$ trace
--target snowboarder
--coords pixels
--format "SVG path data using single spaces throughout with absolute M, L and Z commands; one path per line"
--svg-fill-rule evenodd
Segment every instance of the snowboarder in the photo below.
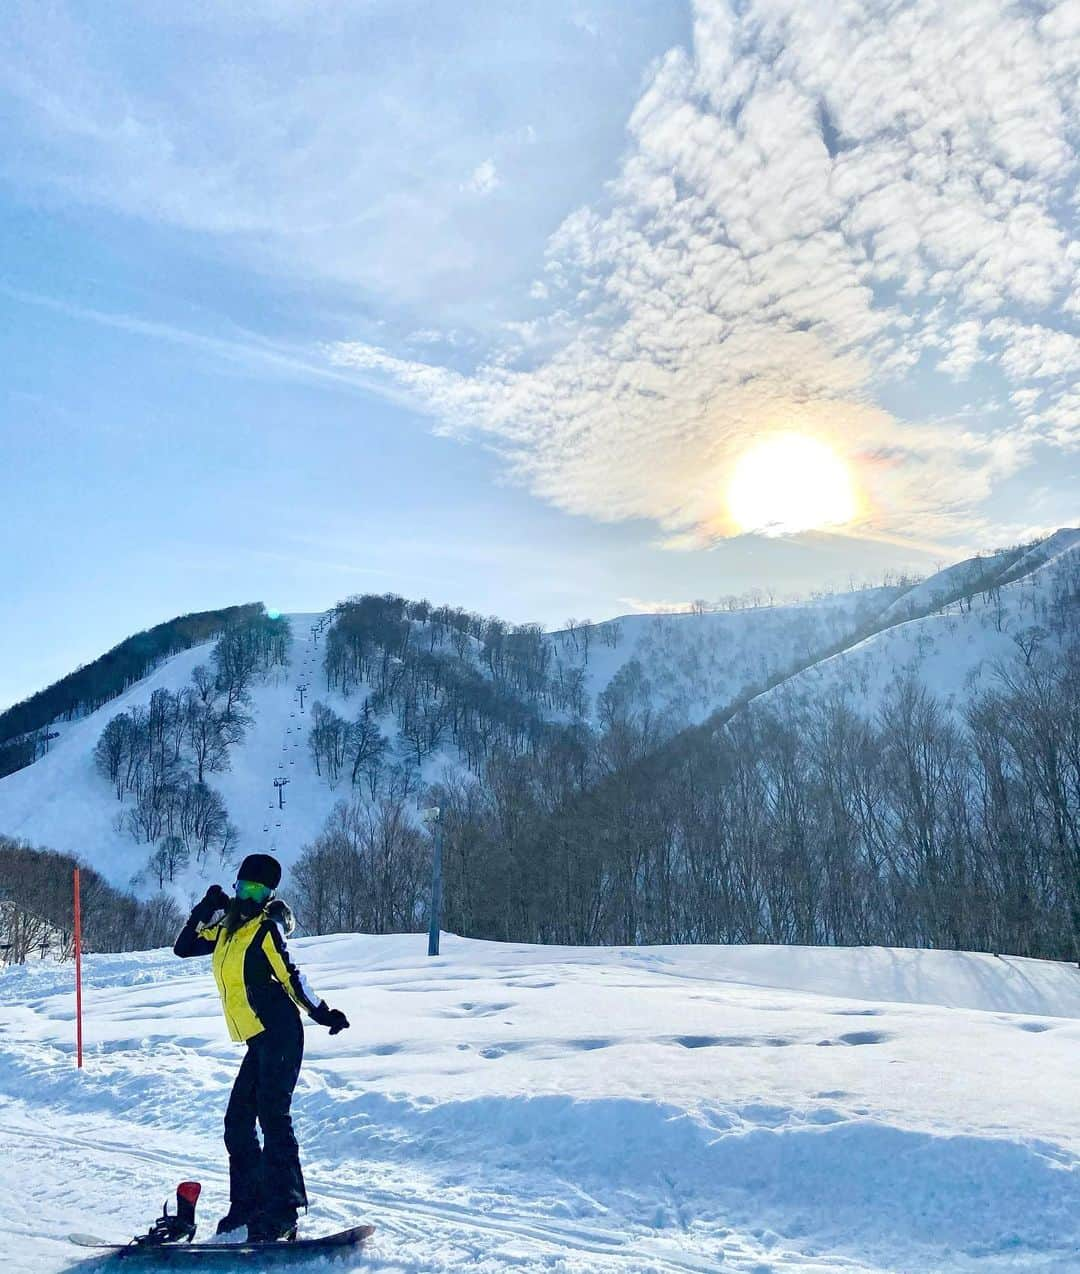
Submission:
M 247 1050 L 234 1084 L 224 1119 L 230 1174 L 230 1208 L 218 1225 L 218 1234 L 226 1234 L 246 1225 L 248 1241 L 261 1242 L 295 1238 L 298 1210 L 308 1203 L 290 1111 L 303 1053 L 303 1031 L 299 1008 L 334 1035 L 350 1026 L 345 1014 L 316 996 L 289 956 L 284 940 L 295 928 L 290 908 L 273 894 L 281 879 L 281 865 L 268 854 L 251 854 L 241 862 L 233 898 L 215 883 L 196 906 L 174 943 L 174 953 L 182 958 L 212 954 L 212 966 L 232 1040 L 245 1043 Z M 256 1132 L 256 1118 L 263 1132 L 261 1148 Z

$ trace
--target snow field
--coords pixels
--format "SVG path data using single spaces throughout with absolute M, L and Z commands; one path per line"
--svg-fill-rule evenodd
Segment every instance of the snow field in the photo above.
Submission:
M 444 939 L 442 957 L 428 961 L 423 937 L 339 935 L 291 944 L 314 988 L 348 1013 L 353 1029 L 336 1038 L 309 1024 L 305 1065 L 294 1108 L 313 1204 L 308 1233 L 369 1219 L 380 1228 L 373 1248 L 332 1268 L 380 1271 L 872 1271 L 1077 1270 L 1080 1241 L 1080 1113 L 1074 1069 L 1080 1034 L 1080 972 L 1070 966 L 981 955 L 877 949 L 723 948 L 561 949 Z M 241 1051 L 228 1041 L 206 961 L 178 961 L 165 951 L 87 960 L 87 1068 L 73 1070 L 71 968 L 11 968 L 0 977 L 0 1245 L 29 1274 L 90 1268 L 62 1240 L 71 1229 L 124 1237 L 154 1218 L 159 1203 L 185 1174 L 204 1180 L 203 1226 L 225 1208 L 227 1188 L 219 1124 Z

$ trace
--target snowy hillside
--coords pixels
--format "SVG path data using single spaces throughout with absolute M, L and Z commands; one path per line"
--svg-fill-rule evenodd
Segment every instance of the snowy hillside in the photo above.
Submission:
M 1052 612 L 1063 596 L 1080 588 L 1080 529 L 1062 529 L 1032 547 L 1010 550 L 957 563 L 910 587 L 885 587 L 823 597 L 807 603 L 698 614 L 630 615 L 609 622 L 620 633 L 617 646 L 593 639 L 586 666 L 588 691 L 594 698 L 631 657 L 640 661 L 657 709 L 669 709 L 679 721 L 691 725 L 747 696 L 775 693 L 778 683 L 802 695 L 843 684 L 871 712 L 886 686 L 902 673 L 915 672 L 933 693 L 954 701 L 993 675 L 996 667 L 1060 637 Z M 556 633 L 551 638 L 562 658 L 582 658 L 573 634 Z
M 589 645 L 586 660 L 580 634 L 557 632 L 550 638 L 559 658 L 584 668 L 587 692 L 592 701 L 632 658 L 640 663 L 656 709 L 670 714 L 677 725 L 694 725 L 754 688 L 762 688 L 773 679 L 826 654 L 874 622 L 898 592 L 891 588 L 878 588 L 828 596 L 804 603 L 728 611 L 624 616 L 601 625 Z M 608 632 L 618 638 L 613 643 L 604 639 Z
M 6 834 L 82 857 L 118 886 L 124 886 L 145 863 L 150 847 L 115 826 L 123 805 L 94 766 L 93 750 L 108 720 L 136 705 L 146 705 L 155 689 L 177 690 L 189 682 L 195 666 L 209 662 L 210 643 L 175 655 L 123 695 L 81 719 L 54 727 L 61 733 L 48 754 L 30 766 L 0 781 L 0 826 Z M 290 667 L 273 671 L 265 682 L 253 687 L 252 725 L 242 745 L 232 749 L 229 771 L 211 776 L 211 785 L 222 793 L 243 847 L 271 847 L 286 857 L 320 829 L 330 803 L 317 780 L 306 746 L 305 713 L 301 713 L 296 688 L 302 678 L 313 686 L 319 683 L 317 640 L 312 631 L 318 615 L 290 615 L 294 639 Z M 288 776 L 287 808 L 279 810 L 274 778 Z M 208 864 L 210 877 L 222 875 Z M 199 882 L 192 876 L 190 887 L 195 890 Z
M 641 690 L 662 717 L 667 734 L 776 685 L 804 696 L 840 683 L 871 709 L 896 676 L 912 670 L 936 693 L 956 699 L 993 674 L 996 663 L 1055 640 L 1055 604 L 1076 583 L 1080 567 L 1080 531 L 1061 531 L 1036 547 L 960 563 L 913 587 L 867 589 L 792 605 L 692 614 L 627 616 L 585 629 L 553 633 L 544 640 L 550 648 L 552 681 L 580 680 L 579 713 L 595 727 L 600 693 L 633 661 L 640 667 Z M 312 706 L 319 701 L 348 721 L 354 720 L 371 688 L 362 682 L 330 687 L 322 669 L 328 630 L 315 631 L 322 615 L 293 615 L 291 661 L 252 687 L 251 724 L 242 743 L 231 748 L 229 769 L 209 776 L 239 834 L 232 857 L 256 849 L 269 849 L 289 865 L 322 829 L 335 802 L 356 792 L 347 775 L 334 779 L 318 770 L 308 745 Z M 59 737 L 36 763 L 0 780 L 0 833 L 80 856 L 121 887 L 143 868 L 154 846 L 117 826 L 125 807 L 95 767 L 92 751 L 112 717 L 148 703 L 156 689 L 178 690 L 189 682 L 194 668 L 210 660 L 208 643 L 170 658 L 125 693 L 84 718 L 54 725 Z M 464 771 L 464 757 L 445 732 L 418 766 L 425 783 Z M 181 903 L 232 868 L 213 860 L 182 870 L 172 887 Z M 460 634 L 458 646 L 480 677 L 490 679 L 477 638 Z M 386 705 L 376 720 L 393 754 L 398 754 L 400 721 Z M 436 641 L 434 630 L 414 622 L 418 649 L 450 650 L 451 629 Z M 551 720 L 567 720 L 568 708 L 544 707 Z M 287 779 L 280 807 L 275 779 Z M 303 707 L 296 687 L 307 686 Z
M 353 1029 L 333 1039 L 312 1024 L 294 1110 L 313 1204 L 308 1234 L 368 1219 L 379 1227 L 374 1248 L 347 1268 L 373 1271 L 550 1271 L 637 1274 L 718 1271 L 751 1273 L 1071 1271 L 1080 1245 L 1080 1107 L 1075 1099 L 1075 1060 L 1080 1038 L 1080 973 L 1071 966 L 943 952 L 765 947 L 537 949 L 445 938 L 442 958 L 426 960 L 421 937 L 339 935 L 292 944 L 314 986 L 349 1015 Z M 30 966 L 0 971 L 0 1163 L 15 1188 L 0 1195 L 0 1248 L 18 1274 L 97 1270 L 63 1240 L 76 1229 L 122 1239 L 148 1224 L 180 1178 L 201 1178 L 203 1236 L 227 1203 L 220 1121 L 240 1052 L 228 1041 L 207 964 L 156 952 L 87 961 L 87 1069 L 73 1069 L 71 968 Z
M 885 612 L 891 620 L 914 613 L 918 617 L 903 619 L 828 659 L 819 661 L 786 681 L 774 694 L 818 695 L 841 686 L 858 705 L 872 712 L 887 686 L 899 676 L 910 673 L 948 704 L 963 705 L 973 692 L 993 684 L 998 670 L 1032 655 L 1045 645 L 1053 649 L 1066 631 L 1067 599 L 1080 596 L 1080 530 L 1062 530 L 1022 555 L 1002 554 L 973 569 L 970 563 L 947 570 L 911 590 Z M 962 577 L 980 580 L 979 592 L 959 600 L 944 602 Z M 934 607 L 928 615 L 917 614 L 925 604 Z

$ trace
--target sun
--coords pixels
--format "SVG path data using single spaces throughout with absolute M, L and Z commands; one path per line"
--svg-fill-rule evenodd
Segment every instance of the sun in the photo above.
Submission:
M 757 442 L 738 459 L 727 488 L 728 513 L 739 531 L 779 535 L 851 523 L 857 512 L 857 502 L 851 472 L 847 464 L 829 445 L 813 437 L 797 433 L 781 433 Z

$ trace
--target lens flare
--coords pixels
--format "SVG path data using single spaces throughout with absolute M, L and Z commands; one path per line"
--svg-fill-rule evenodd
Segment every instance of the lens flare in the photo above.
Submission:
M 739 531 L 779 535 L 847 524 L 855 518 L 858 506 L 849 465 L 827 444 L 810 436 L 787 432 L 758 441 L 738 459 L 727 488 L 728 514 Z

